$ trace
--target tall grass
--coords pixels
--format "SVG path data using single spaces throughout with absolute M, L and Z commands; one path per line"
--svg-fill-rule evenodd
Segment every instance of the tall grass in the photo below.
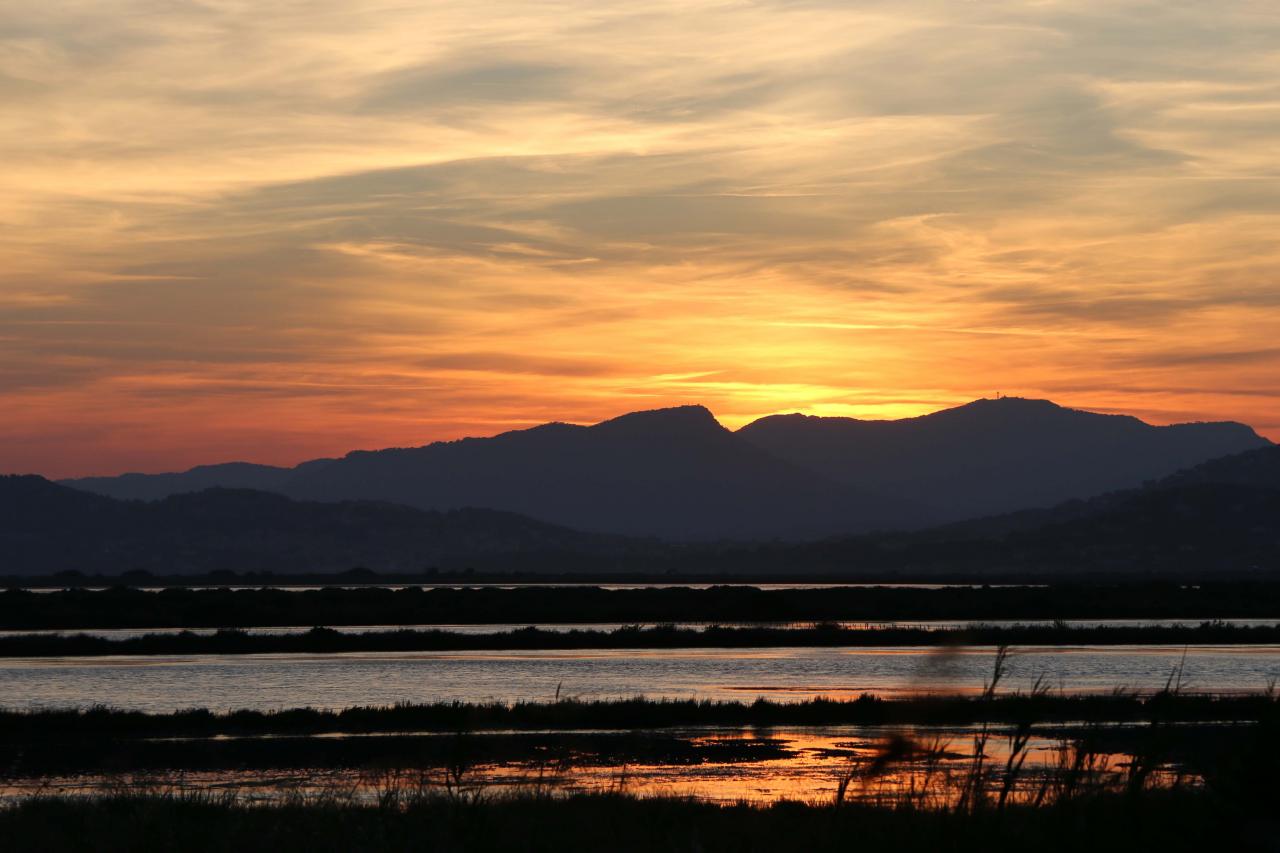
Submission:
M 1129 748 L 1120 761 L 1114 750 L 1104 750 L 1099 742 L 1107 730 L 1101 722 L 1090 722 L 1077 737 L 1062 738 L 1048 760 L 1028 764 L 1035 732 L 1044 720 L 1036 716 L 1050 690 L 1040 677 L 1016 707 L 1023 714 L 1004 726 L 1007 741 L 1004 760 L 999 766 L 992 766 L 991 743 L 997 731 L 990 721 L 994 714 L 984 714 L 973 736 L 968 762 L 958 767 L 938 760 L 951 749 L 950 743 L 937 738 L 926 745 L 899 731 L 886 736 L 870 756 L 852 760 L 838 780 L 833 804 L 838 808 L 852 799 L 886 802 L 896 806 L 968 814 L 990 811 L 1001 812 L 1015 806 L 1060 808 L 1087 798 L 1123 794 L 1133 800 L 1150 792 L 1178 790 L 1195 777 L 1182 762 L 1172 760 L 1175 744 L 1193 737 L 1194 731 L 1174 725 L 1173 710 L 1186 700 L 1185 653 L 1162 687 L 1144 702 L 1145 728 L 1132 733 Z M 1239 783 L 1242 774 L 1256 778 L 1260 768 L 1280 766 L 1279 718 L 1273 709 L 1237 735 L 1232 757 L 1250 768 L 1246 775 L 1237 768 L 1225 774 L 1219 761 L 1204 764 L 1209 782 L 1219 790 Z M 1005 646 L 996 650 L 991 674 L 974 704 L 989 711 L 1001 699 L 996 692 L 1006 673 L 1010 650 Z M 907 779 L 906 784 L 867 793 L 878 780 Z M 1266 783 L 1254 785 L 1254 792 L 1277 789 L 1274 771 Z M 1264 702 L 1275 702 L 1277 692 L 1272 684 L 1259 695 Z M 1133 694 L 1117 691 L 1110 698 L 1121 702 Z
M 266 805 L 231 794 L 112 796 L 75 801 L 45 797 L 0 808 L 0 837 L 7 849 L 50 851 L 77 850 L 112 851 L 410 851 L 680 851 L 895 851 L 1092 851 L 1202 851 L 1207 838 L 1222 850 L 1266 849 L 1267 838 L 1205 791 L 1149 792 L 1138 806 L 1126 798 L 1105 794 L 1037 807 L 1015 803 L 1000 811 L 920 808 L 911 803 L 847 803 L 841 806 L 783 803 L 767 806 L 704 803 L 685 799 L 629 797 L 613 794 L 546 797 L 524 792 L 470 799 L 395 794 L 372 803 L 338 797 L 302 797 Z M 1265 812 L 1246 816 L 1265 820 Z

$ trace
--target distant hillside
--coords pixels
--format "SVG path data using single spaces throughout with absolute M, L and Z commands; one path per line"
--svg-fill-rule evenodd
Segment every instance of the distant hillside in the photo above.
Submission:
M 1200 484 L 1229 484 L 1280 489 L 1280 446 L 1273 445 L 1242 453 L 1218 458 L 1176 473 L 1162 481 L 1160 485 L 1169 486 Z
M 158 500 L 172 495 L 199 491 L 212 488 L 247 489 L 266 491 L 279 491 L 294 473 L 294 469 L 241 462 L 197 466 L 182 473 L 147 474 L 129 473 L 114 477 L 90 477 L 64 481 L 64 485 L 123 500 Z
M 759 448 L 834 479 L 872 491 L 892 494 L 929 508 L 936 520 L 955 520 L 1041 507 L 1136 486 L 1217 457 L 1271 445 L 1246 425 L 1235 423 L 1196 423 L 1157 427 L 1128 416 L 1098 414 L 1064 408 L 1048 401 L 1004 398 L 983 400 L 920 417 L 893 421 L 868 421 L 788 415 L 766 417 L 742 428 L 738 434 Z
M 1246 573 L 1280 573 L 1280 447 L 1272 446 L 1205 463 L 1140 488 L 1113 492 L 1083 501 L 1069 501 L 1051 508 L 1030 510 L 956 523 L 921 531 L 828 540 L 820 543 L 720 550 L 715 556 L 715 565 L 737 565 L 741 571 L 799 565 L 808 571 L 858 574 L 961 575 L 1040 575 L 1059 578 L 1085 574 L 1124 574 L 1209 577 Z
M 30 575 L 76 569 L 89 574 L 145 569 L 159 575 L 216 571 L 333 572 L 361 566 L 384 572 L 465 569 L 542 572 L 590 572 L 827 573 L 866 578 L 948 576 L 1061 578 L 1085 575 L 1193 576 L 1201 579 L 1234 574 L 1280 573 L 1280 447 L 1270 447 L 1207 463 L 1137 489 L 1114 492 L 1086 500 L 911 532 L 881 533 L 804 543 L 773 542 L 666 545 L 656 541 L 580 533 L 513 514 L 486 510 L 425 511 L 377 502 L 301 502 L 261 492 L 216 489 L 149 502 L 120 501 L 52 484 L 38 477 L 0 477 L 0 575 Z
M 114 497 L 150 500 L 215 487 L 262 489 L 310 501 L 375 500 L 434 510 L 480 507 L 511 512 L 579 530 L 681 541 L 803 541 L 882 530 L 909 529 L 1039 507 L 1134 487 L 1216 457 L 1271 446 L 1245 425 L 1229 423 L 1153 427 L 1134 418 L 1069 410 L 1046 401 L 1007 398 L 981 401 L 922 417 L 891 422 L 781 415 L 761 419 L 734 433 L 722 427 L 705 407 L 690 406 L 629 414 L 591 426 L 553 423 L 491 437 L 439 442 L 421 447 L 353 452 L 339 459 L 320 459 L 290 468 L 235 463 L 199 467 L 183 473 L 69 480 L 65 485 Z
M 121 501 L 64 487 L 35 476 L 0 476 L 0 575 L 43 574 L 67 570 L 113 573 L 140 569 L 168 575 L 214 571 L 335 572 L 359 566 L 381 571 L 461 570 L 470 567 L 541 571 L 608 570 L 613 559 L 653 549 L 649 543 L 576 532 L 513 514 L 487 510 L 464 509 L 441 513 L 373 502 L 307 503 L 272 494 L 242 490 L 213 489 L 152 502 Z
M 941 525 L 921 532 L 920 536 L 934 539 L 1001 538 L 1020 532 L 1036 530 L 1097 517 L 1131 504 L 1147 496 L 1162 492 L 1190 492 L 1194 486 L 1221 486 L 1223 496 L 1235 493 L 1246 495 L 1280 489 L 1280 446 L 1271 445 L 1255 450 L 1215 459 L 1147 483 L 1138 488 L 1118 490 L 1082 500 L 1071 500 L 1049 507 L 1024 510 Z
M 1144 490 L 1098 514 L 1010 535 L 1002 545 L 1006 563 L 1052 572 L 1096 571 L 1193 572 L 1206 575 L 1246 571 L 1280 571 L 1280 489 L 1203 482 Z
M 378 500 L 437 510 L 474 506 L 514 512 L 576 529 L 681 540 L 812 538 L 922 522 L 925 517 L 911 505 L 840 484 L 759 450 L 720 425 L 706 408 L 692 406 L 630 414 L 589 427 L 555 423 L 487 438 L 442 442 L 416 448 L 353 452 L 342 458 L 306 464 L 281 475 L 281 469 L 236 466 L 230 473 L 272 485 L 261 486 L 302 500 Z M 143 496 L 204 487 L 217 480 L 221 465 L 147 481 L 146 477 L 68 481 L 68 485 L 99 492 Z

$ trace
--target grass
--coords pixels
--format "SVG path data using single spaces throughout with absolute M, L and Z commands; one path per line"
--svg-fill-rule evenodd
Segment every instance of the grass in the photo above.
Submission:
M 304 775 L 321 775 L 329 770 L 371 772 L 447 767 L 462 763 L 467 766 L 526 764 L 535 765 L 572 760 L 574 767 L 609 768 L 624 764 L 670 765 L 677 766 L 765 761 L 788 757 L 789 753 L 774 739 L 701 739 L 673 733 L 617 731 L 597 732 L 508 733 L 329 737 L 134 739 L 71 738 L 0 745 L 0 759 L 12 778 L 89 775 L 150 777 L 195 772 L 227 773 L 236 778 L 249 771 L 296 771 Z
M 754 716 L 756 726 L 771 715 L 893 714 L 899 721 L 914 714 L 964 716 L 980 722 L 967 763 L 947 764 L 943 741 L 922 742 L 904 731 L 885 735 L 878 751 L 852 756 L 833 798 L 822 801 L 722 805 L 688 799 L 636 797 L 626 791 L 625 763 L 668 758 L 643 753 L 663 738 L 641 732 L 539 735 L 580 761 L 585 750 L 573 738 L 613 738 L 597 757 L 625 765 L 614 790 L 603 794 L 569 794 L 540 779 L 500 791 L 468 772 L 493 757 L 481 745 L 521 740 L 510 735 L 465 735 L 432 739 L 443 751 L 419 771 L 394 770 L 413 761 L 384 766 L 369 785 L 255 798 L 243 790 L 129 789 L 88 797 L 20 796 L 0 806 L 0 838 L 13 849 L 250 851 L 259 850 L 627 851 L 882 850 L 1066 851 L 1201 850 L 1207 840 L 1224 850 L 1275 849 L 1280 729 L 1275 692 L 1231 699 L 1187 695 L 1177 669 L 1154 696 L 1069 697 L 1053 695 L 1040 685 L 1025 695 L 998 695 L 1008 650 L 1001 647 L 982 693 L 974 698 L 930 697 L 894 702 L 865 697 L 851 702 L 764 703 L 560 702 L 532 705 L 435 705 L 325 712 L 306 709 L 268 714 L 189 712 L 170 715 L 141 715 L 115 711 L 11 713 L 0 718 L 8 771 L 16 775 L 42 748 L 70 756 L 74 767 L 92 763 L 93 748 L 114 742 L 128 757 L 230 747 L 242 771 L 267 744 L 278 753 L 268 763 L 291 751 L 313 768 L 331 743 L 368 763 L 370 742 L 389 755 L 403 754 L 409 739 L 280 739 L 153 741 L 166 727 L 216 733 L 253 728 L 277 731 L 319 725 L 365 729 L 432 722 L 474 723 L 481 718 L 564 723 L 586 714 L 621 721 L 641 713 L 690 722 L 689 716 Z M 1101 740 L 1106 728 L 1089 726 L 1073 738 L 1063 738 L 1049 772 L 1027 773 L 1028 745 L 1053 713 L 1127 709 L 1141 715 L 1143 736 L 1126 749 L 1129 759 L 1114 767 Z M 1174 754 L 1206 729 L 1176 723 L 1230 710 L 1255 722 L 1228 727 L 1194 761 L 1195 785 L 1185 785 L 1186 771 L 1178 768 L 1171 782 L 1157 782 L 1188 758 Z M 996 737 L 1009 742 L 1002 763 L 990 759 Z M 733 761 L 734 755 L 700 756 L 694 750 L 686 761 Z M 765 752 L 737 760 L 769 760 L 768 739 L 758 739 Z
M 768 735 L 772 728 L 859 725 L 885 730 L 977 725 L 971 785 L 994 774 L 1004 780 L 999 799 L 1007 800 L 1024 765 L 1031 736 L 1087 741 L 1091 751 L 1135 755 L 1132 767 L 1149 777 L 1173 758 L 1200 769 L 1221 764 L 1221 756 L 1280 753 L 1270 747 L 1260 751 L 1250 745 L 1280 728 L 1280 703 L 1273 692 L 1231 697 L 1185 694 L 1169 688 L 1148 696 L 1115 693 L 1096 696 L 1062 696 L 1038 689 L 1026 694 L 996 695 L 997 677 L 980 697 L 928 696 L 897 700 L 873 698 L 776 703 L 760 700 L 750 703 L 637 699 L 503 704 L 447 703 L 329 710 L 309 709 L 215 713 L 201 708 L 160 715 L 103 708 L 0 713 L 0 773 L 25 778 L 53 775 L 290 769 L 295 770 L 438 767 L 464 754 L 471 765 L 542 761 L 549 756 L 573 756 L 578 765 L 605 767 L 631 763 L 673 765 L 773 760 L 790 754 Z M 1009 737 L 1008 761 L 1003 768 L 986 766 L 989 742 L 996 737 Z M 751 739 L 703 739 L 696 732 L 752 728 Z M 929 754 L 929 747 L 903 739 L 903 755 L 887 748 L 884 760 Z
M 385 797 L 370 805 L 340 798 L 304 799 L 259 806 L 237 795 L 124 795 L 82 800 L 31 799 L 0 809 L 0 835 L 13 850 L 184 851 L 526 851 L 748 851 L 800 850 L 813 851 L 1068 851 L 1203 850 L 1206 844 L 1229 850 L 1270 849 L 1277 822 L 1264 812 L 1245 811 L 1207 791 L 1152 792 L 1140 799 L 1110 795 L 1075 797 L 1050 805 L 971 810 L 921 808 L 905 802 L 889 806 L 781 803 L 770 806 L 720 805 L 681 799 L 642 799 L 615 794 L 555 798 L 534 794 L 486 798 L 435 796 Z
M 983 620 L 1016 618 L 1030 620 L 1144 618 L 1199 620 L 1210 618 L 1277 618 L 1280 582 L 1212 582 L 1191 586 L 1168 582 L 1064 584 L 1043 587 L 909 588 L 760 589 L 749 587 L 602 589 L 594 587 L 446 588 L 330 588 L 302 591 L 273 588 L 235 589 L 167 589 L 152 592 L 120 586 L 104 590 L 70 589 L 44 593 L 12 588 L 0 594 L 0 630 L 119 628 L 206 628 L 262 626 L 505 623 L 824 621 L 956 619 Z
M 940 725 L 988 723 L 1145 722 L 1157 717 L 1168 722 L 1261 721 L 1277 719 L 1280 703 L 1274 690 L 1234 696 L 1158 691 L 1147 696 L 1123 691 L 1094 695 L 1065 695 L 1042 691 L 981 696 L 929 695 L 891 700 L 868 695 L 846 700 L 819 698 L 795 702 L 775 702 L 763 699 L 749 702 L 633 698 L 590 700 L 568 698 L 553 702 L 479 703 L 451 702 L 354 707 L 338 710 L 303 708 L 270 711 L 240 710 L 225 712 L 197 709 L 156 714 L 103 707 L 25 711 L 0 710 L 0 743 L 46 738 L 153 737 L 210 737 L 220 735 L 278 735 L 332 733 L 449 732 L 490 730 L 645 729 L 703 726 Z

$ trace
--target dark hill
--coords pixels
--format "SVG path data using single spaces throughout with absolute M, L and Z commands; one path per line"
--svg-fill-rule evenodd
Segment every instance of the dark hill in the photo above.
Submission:
M 1272 446 L 1205 463 L 1139 488 L 1108 493 L 1088 500 L 1069 501 L 1051 508 L 1023 511 L 946 525 L 923 531 L 828 540 L 821 543 L 720 552 L 717 559 L 743 568 L 790 565 L 816 572 L 967 576 L 1050 576 L 1109 575 L 1182 576 L 1202 579 L 1254 573 L 1280 574 L 1280 447 Z
M 299 469 L 240 462 L 196 466 L 184 472 L 153 474 L 129 473 L 112 477 L 88 477 L 63 481 L 63 485 L 123 500 L 158 500 L 172 495 L 199 491 L 212 488 L 247 489 L 266 491 L 280 491 Z M 308 467 L 321 466 L 331 460 L 316 460 L 303 464 Z
M 1010 535 L 1004 543 L 1007 560 L 1043 571 L 1070 573 L 1084 569 L 1101 572 L 1138 571 L 1153 573 L 1182 573 L 1210 576 L 1231 572 L 1280 571 L 1280 489 L 1213 483 L 1197 483 L 1142 490 L 1097 514 Z
M 1161 484 L 1166 486 L 1199 484 L 1229 484 L 1280 489 L 1280 446 L 1273 445 L 1242 453 L 1218 458 L 1176 473 L 1165 479 Z
M 944 539 L 1002 537 L 1022 531 L 1030 531 L 1097 517 L 1163 492 L 1190 492 L 1194 486 L 1225 487 L 1216 491 L 1224 497 L 1236 491 L 1245 496 L 1280 490 L 1280 446 L 1270 446 L 1212 460 L 1147 483 L 1142 488 L 1113 491 L 1084 500 L 1071 500 L 1051 507 L 1026 510 L 939 526 L 921 535 Z M 1206 495 L 1214 490 L 1200 490 Z
M 119 499 L 134 500 L 157 500 L 171 495 L 217 487 L 224 488 L 253 489 L 270 491 L 278 489 L 293 473 L 292 469 L 241 462 L 198 466 L 181 473 L 148 474 L 128 473 L 114 477 L 88 477 L 66 482 L 76 488 Z
M 1043 400 L 984 400 L 918 418 L 891 422 L 786 415 L 764 418 L 734 433 L 724 429 L 704 407 L 692 406 L 634 413 L 590 426 L 554 423 L 486 438 L 472 438 L 417 447 L 353 452 L 342 458 L 314 460 L 291 469 L 240 463 L 199 467 L 183 473 L 72 480 L 67 485 L 117 497 L 151 499 L 218 486 L 275 491 L 304 501 L 376 500 L 435 510 L 480 507 L 513 512 L 575 529 L 687 541 L 746 540 L 810 540 L 882 529 L 907 529 L 1057 504 L 1133 487 L 1218 456 L 1271 446 L 1246 426 L 1230 423 L 1154 427 L 1131 417 L 1074 411 Z
M 1128 416 L 1099 414 L 1063 408 L 1049 401 L 1005 398 L 982 400 L 921 417 L 892 421 L 877 421 L 785 415 L 766 417 L 742 428 L 738 434 L 761 449 L 842 482 L 897 496 L 931 508 L 938 519 L 963 519 L 1040 507 L 1136 486 L 1213 458 L 1270 445 L 1250 428 L 1239 423 L 1196 423 L 1157 427 Z
M 880 499 L 839 484 L 759 450 L 721 426 L 704 407 L 692 406 L 630 414 L 589 427 L 555 424 L 483 438 L 438 443 L 418 448 L 354 453 L 321 468 L 301 473 L 284 486 L 287 494 L 308 499 L 370 498 L 427 508 L 445 508 L 470 505 L 508 510 L 580 529 L 685 540 L 807 538 L 899 525 L 917 519 L 905 502 Z
M 376 502 L 301 503 L 279 495 L 244 490 L 214 489 L 149 502 L 117 500 L 60 486 L 35 476 L 0 476 L 0 575 L 43 574 L 67 570 L 112 573 L 141 569 L 156 573 L 177 574 L 217 571 L 334 572 L 360 566 L 382 571 L 482 568 L 570 571 L 586 566 L 607 571 L 613 558 L 656 548 L 648 543 L 576 532 L 509 513 L 476 509 L 431 512 Z
M 251 485 L 303 500 L 377 500 L 436 510 L 482 507 L 518 513 L 575 529 L 683 540 L 810 538 L 922 523 L 928 518 L 907 502 L 870 495 L 770 455 L 725 429 L 700 405 L 627 414 L 589 427 L 555 423 L 485 438 L 470 438 L 418 447 L 354 452 L 335 460 L 318 460 L 290 469 L 243 465 L 203 467 L 179 474 L 71 480 L 66 485 L 114 496 L 152 498 L 219 485 Z
M 278 495 L 238 490 L 211 490 L 153 502 L 119 501 L 54 485 L 37 477 L 0 477 L 0 575 L 38 574 L 70 569 L 111 574 L 138 568 L 161 574 L 217 571 L 325 572 L 364 566 L 383 571 L 419 571 L 427 567 L 556 572 L 625 570 L 634 572 L 831 573 L 857 577 L 1076 577 L 1094 575 L 1209 578 L 1280 571 L 1280 446 L 1209 462 L 1147 486 L 1060 505 L 913 532 L 875 534 L 803 544 L 785 543 L 665 546 L 655 542 L 579 533 L 508 513 L 480 510 L 432 512 L 374 502 L 301 503 Z

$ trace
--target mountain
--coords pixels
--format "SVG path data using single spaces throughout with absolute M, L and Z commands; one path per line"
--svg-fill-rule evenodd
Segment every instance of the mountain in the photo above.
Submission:
M 761 571 L 780 566 L 804 567 L 807 571 L 883 577 L 894 576 L 1005 577 L 1063 579 L 1085 575 L 1213 578 L 1231 575 L 1266 573 L 1280 577 L 1280 489 L 1218 484 L 1194 484 L 1136 491 L 1089 512 L 1036 527 L 995 534 L 965 525 L 917 533 L 872 536 L 718 554 L 718 565 L 738 565 L 740 571 Z
M 312 501 L 375 500 L 434 510 L 480 507 L 513 512 L 578 530 L 685 541 L 748 540 L 809 540 L 886 529 L 906 529 L 1060 503 L 1142 484 L 1215 457 L 1270 445 L 1245 425 L 1226 423 L 1155 427 L 1131 417 L 1078 412 L 1043 400 L 983 400 L 922 417 L 892 422 L 782 415 L 763 418 L 734 433 L 722 427 L 705 407 L 689 406 L 633 413 L 587 427 L 556 422 L 486 438 L 470 438 L 418 447 L 352 452 L 339 459 L 319 459 L 289 469 L 242 463 L 202 466 L 183 473 L 69 480 L 65 485 L 114 497 L 152 500 L 211 487 L 252 488 Z
M 1083 575 L 1214 578 L 1229 575 L 1269 573 L 1280 577 L 1280 446 L 1271 446 L 1204 463 L 1141 487 L 1043 508 L 954 523 L 920 531 L 875 534 L 810 543 L 728 547 L 702 554 L 701 563 L 705 570 L 774 571 L 789 569 L 866 576 L 1028 577 L 1065 578 Z
M 1273 445 L 1242 453 L 1218 458 L 1176 473 L 1167 478 L 1160 484 L 1167 487 L 1197 484 L 1239 485 L 1275 489 L 1280 489 L 1280 446 Z
M 1036 508 L 944 524 L 921 532 L 921 537 L 941 541 L 968 539 L 1002 538 L 1028 531 L 1034 531 L 1095 518 L 1142 502 L 1153 495 L 1182 493 L 1203 495 L 1216 494 L 1223 498 L 1225 506 L 1231 504 L 1231 495 L 1255 496 L 1271 491 L 1280 492 L 1280 446 L 1270 445 L 1258 449 L 1211 460 L 1147 483 L 1140 487 L 1109 492 L 1086 499 L 1073 499 L 1053 506 Z
M 1010 535 L 1002 544 L 1005 562 L 1051 573 L 1140 571 L 1150 574 L 1182 573 L 1210 576 L 1231 572 L 1280 571 L 1280 489 L 1226 484 L 1201 483 L 1170 486 L 1143 490 L 1097 514 Z
M 738 435 L 762 450 L 843 483 L 905 499 L 928 509 L 936 520 L 959 520 L 1055 504 L 1137 486 L 1213 458 L 1271 445 L 1247 426 L 1236 423 L 1194 423 L 1157 427 L 1128 416 L 1099 414 L 1065 408 L 1045 400 L 1002 398 L 985 399 L 920 417 L 891 421 L 865 421 L 848 418 L 779 415 L 762 418 L 738 430 Z
M 705 407 L 691 406 L 629 414 L 588 427 L 557 423 L 485 438 L 436 443 L 424 447 L 352 453 L 331 463 L 301 471 L 282 488 L 288 495 L 314 500 L 377 499 L 426 508 L 480 506 L 516 512 L 578 529 L 680 540 L 811 538 L 902 524 L 919 517 L 915 508 L 837 483 L 761 451 L 721 426 Z
M 179 474 L 143 475 L 63 481 L 66 485 L 110 496 L 151 499 L 214 486 L 250 486 L 312 501 L 375 500 L 434 510 L 481 507 L 512 512 L 581 530 L 682 540 L 809 538 L 856 532 L 920 521 L 921 513 L 903 501 L 888 500 L 830 480 L 759 450 L 719 424 L 708 410 L 698 405 L 629 414 L 591 426 L 553 423 L 490 437 L 435 443 L 423 447 L 351 452 L 341 459 L 313 461 L 291 469 L 242 464 L 207 466 Z
M 829 573 L 866 578 L 946 576 L 976 578 L 1039 576 L 1050 580 L 1085 575 L 1210 578 L 1237 574 L 1280 573 L 1280 447 L 1273 446 L 1205 463 L 1142 487 L 1058 505 L 916 531 L 879 533 L 804 543 L 772 542 L 665 545 L 657 541 L 581 533 L 509 513 L 486 510 L 426 511 L 372 501 L 305 502 L 259 491 L 214 489 L 151 501 L 122 501 L 60 486 L 35 476 L 0 478 L 0 575 L 41 574 L 71 569 L 110 574 L 141 568 L 160 575 L 218 571 L 333 572 L 363 566 L 377 570 L 415 572 L 427 568 L 557 572 L 622 570 L 637 572 Z
M 125 500 L 158 500 L 172 495 L 214 488 L 245 489 L 269 491 L 278 491 L 294 473 L 294 469 L 241 462 L 197 466 L 182 473 L 145 474 L 129 473 L 114 477 L 89 477 L 65 481 L 65 485 L 102 495 Z
M 142 569 L 160 574 L 185 574 L 215 571 L 336 572 L 359 566 L 381 571 L 421 571 L 429 568 L 569 571 L 586 566 L 607 571 L 613 559 L 656 549 L 651 543 L 577 532 L 509 513 L 473 509 L 433 512 L 374 502 L 301 503 L 280 495 L 245 490 L 213 489 L 147 502 L 118 500 L 61 486 L 35 476 L 1 476 L 0 493 L 0 573 L 11 575 L 50 574 L 65 570 L 111 573 Z
M 1177 571 L 1213 574 L 1230 571 L 1280 571 L 1280 447 L 1271 446 L 1205 462 L 1134 490 L 1111 493 L 1087 501 L 1070 503 L 1046 512 L 1030 529 L 1012 530 L 1004 540 L 1005 548 L 1028 564 L 1033 558 L 1042 568 L 1091 566 L 1103 571 L 1140 567 L 1148 571 Z

